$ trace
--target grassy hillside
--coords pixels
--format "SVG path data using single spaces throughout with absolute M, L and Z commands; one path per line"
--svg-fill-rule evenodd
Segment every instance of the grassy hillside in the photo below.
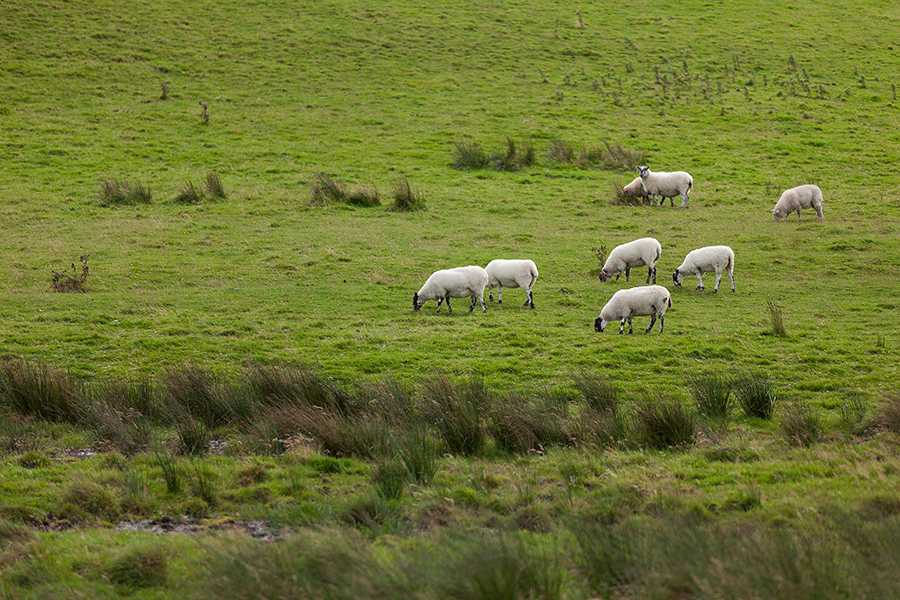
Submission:
M 203 476 L 183 459 L 195 491 L 166 492 L 158 452 L 90 459 L 72 484 L 70 467 L 33 458 L 99 442 L 81 423 L 19 421 L 10 398 L 2 398 L 6 470 L 0 540 L 30 547 L 9 592 L 37 598 L 40 569 L 61 560 L 59 587 L 78 586 L 72 573 L 87 573 L 95 594 L 125 593 L 104 586 L 115 571 L 99 549 L 118 542 L 112 532 L 19 534 L 19 523 L 55 529 L 59 502 L 77 506 L 78 484 L 112 490 L 114 510 L 65 512 L 65 526 L 95 525 L 138 516 L 268 519 L 282 526 L 353 524 L 367 539 L 339 535 L 342 550 L 407 578 L 402 595 L 472 597 L 470 591 L 441 587 L 410 567 L 444 540 L 370 547 L 369 538 L 438 530 L 445 526 L 524 529 L 542 540 L 503 548 L 516 560 L 541 550 L 553 565 L 578 536 L 567 515 L 618 523 L 634 516 L 652 539 L 659 515 L 699 516 L 714 539 L 716 527 L 762 526 L 817 520 L 796 506 L 804 498 L 817 508 L 830 500 L 849 513 L 863 506 L 888 519 L 897 512 L 896 439 L 856 427 L 897 395 L 898 338 L 896 269 L 900 263 L 900 103 L 897 99 L 900 16 L 890 2 L 733 1 L 723 5 L 695 0 L 624 5 L 528 3 L 288 2 L 9 2 L 0 5 L 0 258 L 0 358 L 4 364 L 43 365 L 84 385 L 152 381 L 169 388 L 186 364 L 237 388 L 255 368 L 308 366 L 335 384 L 418 386 L 444 372 L 455 382 L 481 380 L 494 397 L 580 399 L 576 376 L 590 372 L 612 384 L 629 410 L 662 396 L 694 407 L 689 382 L 698 375 L 757 375 L 777 389 L 779 418 L 795 405 L 812 411 L 824 432 L 811 450 L 786 443 L 779 422 L 748 418 L 698 429 L 697 450 L 673 455 L 636 444 L 511 456 L 494 447 L 472 459 L 447 458 L 435 486 L 416 487 L 397 505 L 358 506 L 377 465 L 358 455 L 319 467 L 306 453 L 254 458 L 251 451 L 206 460 L 220 488 L 248 488 L 201 503 Z M 593 320 L 614 291 L 643 283 L 647 271 L 637 268 L 629 281 L 600 283 L 597 252 L 646 235 L 662 242 L 659 281 L 673 293 L 664 333 L 643 334 L 648 318 L 635 318 L 635 336 L 594 333 Z M 453 313 L 411 310 L 412 295 L 434 270 L 502 258 L 531 257 L 539 267 L 534 311 L 522 308 L 523 292 L 506 289 L 504 303 L 467 315 L 468 300 L 455 300 Z M 613 204 L 614 186 L 631 182 L 636 165 L 560 162 L 552 149 L 603 150 L 610 144 L 657 170 L 687 170 L 695 178 L 690 209 Z M 700 291 L 672 285 L 671 274 L 690 249 L 724 243 L 735 249 L 737 290 Z M 824 190 L 824 223 L 810 211 L 777 224 L 769 213 L 784 188 L 813 182 Z M 515 170 L 453 168 L 463 146 L 504 157 L 511 142 L 519 154 L 534 149 L 534 163 Z M 319 174 L 379 194 L 380 207 L 312 202 Z M 103 185 L 116 180 L 149 188 L 151 202 L 125 206 L 101 202 Z M 222 179 L 227 197 L 186 204 L 177 198 L 188 189 L 203 190 L 210 173 Z M 83 255 L 90 270 L 82 293 L 55 293 L 53 272 L 78 275 Z M 413 212 L 391 210 L 395 186 L 407 182 L 426 207 Z M 568 574 L 559 584 L 565 597 L 609 589 Z M 442 568 L 453 578 L 475 544 L 463 539 Z M 140 511 L 124 501 L 137 492 L 123 472 L 150 479 Z M 183 563 L 171 563 L 174 584 L 155 598 L 190 588 Z M 265 481 L 238 483 L 256 461 L 264 463 Z M 275 560 L 243 548 L 237 562 Z M 0 571 L 21 551 L 4 544 Z M 217 568 L 229 572 L 229 554 L 213 552 Z M 214 436 L 249 435 L 231 423 Z M 156 419 L 153 434 L 165 441 L 173 435 Z M 51 441 L 17 445 L 20 434 Z M 773 310 L 783 318 L 784 336 L 775 331 Z M 167 543 L 202 555 L 190 542 Z M 379 594 L 348 588 L 347 597 Z

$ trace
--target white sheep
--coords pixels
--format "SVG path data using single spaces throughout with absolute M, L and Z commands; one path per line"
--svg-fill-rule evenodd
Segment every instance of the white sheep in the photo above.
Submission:
M 632 197 L 649 198 L 649 195 L 644 188 L 641 177 L 636 177 L 632 182 L 622 188 L 622 196 L 627 197 Z
M 502 288 L 523 288 L 526 293 L 526 300 L 523 306 L 529 306 L 533 309 L 535 308 L 532 295 L 532 288 L 538 276 L 538 271 L 534 261 L 525 259 L 519 260 L 494 259 L 485 267 L 488 277 L 489 300 L 493 302 L 493 289 L 498 288 L 498 303 L 502 303 Z
M 734 261 L 734 252 L 729 246 L 709 246 L 693 250 L 688 253 L 681 266 L 676 269 L 673 275 L 673 283 L 679 287 L 686 275 L 694 274 L 698 276 L 699 282 L 697 289 L 704 291 L 702 276 L 703 272 L 716 272 L 716 283 L 713 292 L 717 292 L 722 276 L 722 270 L 727 271 L 731 281 L 731 290 L 735 292 L 735 285 L 733 273 Z
M 674 206 L 674 196 L 681 195 L 681 208 L 689 208 L 689 193 L 692 189 L 692 177 L 689 173 L 682 171 L 653 173 L 648 166 L 639 166 L 637 169 L 645 191 L 651 198 L 651 203 L 655 200 L 659 206 L 664 199 L 668 197 L 672 206 Z
M 599 275 L 601 281 L 608 281 L 615 273 L 617 281 L 620 273 L 624 271 L 627 282 L 630 277 L 630 271 L 632 267 L 648 266 L 648 274 L 646 283 L 650 283 L 651 275 L 654 285 L 656 281 L 656 269 L 655 264 L 661 255 L 661 245 L 655 238 L 641 238 L 618 246 L 611 251 Z
M 437 312 L 439 312 L 442 301 L 446 300 L 448 312 L 452 312 L 450 304 L 450 298 L 461 298 L 472 297 L 469 313 L 473 311 L 477 300 L 480 300 L 483 312 L 487 312 L 482 293 L 488 282 L 488 275 L 482 267 L 474 265 L 460 267 L 436 271 L 430 276 L 420 290 L 413 295 L 414 311 L 419 311 L 422 305 L 429 300 L 435 299 L 438 301 Z
M 601 310 L 600 316 L 595 319 L 594 325 L 595 331 L 602 333 L 608 323 L 621 320 L 619 335 L 623 333 L 625 321 L 629 323 L 629 334 L 633 333 L 632 328 L 632 316 L 651 316 L 651 321 L 645 333 L 649 333 L 652 329 L 658 315 L 660 324 L 658 332 L 662 333 L 665 311 L 672 306 L 669 292 L 665 287 L 657 285 L 652 285 L 618 290 Z
M 798 215 L 798 222 L 801 218 L 800 213 L 801 208 L 813 208 L 817 215 L 819 221 L 823 221 L 823 200 L 822 193 L 819 187 L 811 184 L 797 186 L 783 192 L 775 206 L 770 212 L 773 214 L 776 221 L 786 218 L 795 210 Z

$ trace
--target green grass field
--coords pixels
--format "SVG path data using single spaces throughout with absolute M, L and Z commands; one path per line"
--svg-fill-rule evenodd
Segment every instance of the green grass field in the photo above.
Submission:
M 306 543 L 378 577 L 331 586 L 335 597 L 479 597 L 448 582 L 486 559 L 474 552 L 488 531 L 502 531 L 499 573 L 520 561 L 547 566 L 520 590 L 482 591 L 481 597 L 674 597 L 679 588 L 703 598 L 724 597 L 814 597 L 824 588 L 841 597 L 885 597 L 897 585 L 864 575 L 832 581 L 816 570 L 829 560 L 853 566 L 868 550 L 837 543 L 871 534 L 898 540 L 898 437 L 876 424 L 898 399 L 900 222 L 900 104 L 897 99 L 900 16 L 892 2 L 671 2 L 625 5 L 547 2 L 414 5 L 402 2 L 222 3 L 10 0 L 0 6 L 0 357 L 4 365 L 39 365 L 90 390 L 147 380 L 170 392 L 179 373 L 199 369 L 228 394 L 257 369 L 309 369 L 345 390 L 394 382 L 419 398 L 424 381 L 483 382 L 492 397 L 568 403 L 568 425 L 584 422 L 577 374 L 590 373 L 612 385 L 632 417 L 650 399 L 670 398 L 696 413 L 690 382 L 700 376 L 750 376 L 770 381 L 778 396 L 773 420 L 736 416 L 720 427 L 700 420 L 689 450 L 656 450 L 632 438 L 612 447 L 578 441 L 548 445 L 537 452 L 505 452 L 495 430 L 480 454 L 439 456 L 434 480 L 404 488 L 400 500 L 371 495 L 388 454 L 330 456 L 315 442 L 263 452 L 237 442 L 265 437 L 244 422 L 210 423 L 205 434 L 232 444 L 224 455 L 176 456 L 185 489 L 166 489 L 160 447 L 177 450 L 170 421 L 145 415 L 153 444 L 72 460 L 64 450 L 104 449 L 98 428 L 77 418 L 47 419 L 17 409 L 11 394 L 0 398 L 0 593 L 15 597 L 236 598 L 255 581 L 303 573 L 305 587 L 266 590 L 270 597 L 319 597 L 336 573 L 292 557 L 290 549 Z M 595 333 L 592 322 L 616 289 L 643 284 L 646 270 L 602 284 L 595 250 L 647 236 L 662 242 L 657 280 L 673 294 L 663 333 L 644 334 L 649 318 L 635 318 L 633 336 Z M 503 304 L 467 314 L 468 299 L 454 300 L 452 315 L 430 302 L 415 314 L 411 298 L 435 269 L 486 263 L 495 258 L 532 258 L 540 270 L 531 311 L 521 290 L 505 290 Z M 741 551 L 708 540 L 753 528 L 757 548 L 797 555 L 796 586 L 774 591 L 758 583 L 788 577 L 758 556 L 758 578 L 722 580 L 699 568 L 686 575 L 653 546 L 684 552 L 664 530 L 671 520 L 719 560 Z M 656 171 L 688 170 L 695 180 L 690 209 L 614 205 L 614 188 L 636 177 L 633 163 L 611 168 L 552 160 L 550 149 L 561 141 L 578 151 L 621 146 Z M 705 276 L 706 292 L 672 285 L 672 273 L 691 249 L 720 243 L 734 248 L 736 293 Z M 510 140 L 520 153 L 533 147 L 534 163 L 515 171 L 453 168 L 460 145 L 476 144 L 490 154 L 505 155 Z M 825 195 L 824 223 L 810 209 L 776 224 L 769 212 L 784 189 L 815 182 Z M 313 203 L 312 189 L 321 173 L 352 187 L 378 191 L 380 207 Z M 211 535 L 191 537 L 116 532 L 112 523 L 183 518 Z M 259 519 L 286 538 L 266 551 L 219 532 Z M 100 201 L 104 184 L 114 180 L 150 189 L 151 201 L 129 206 Z M 807 411 L 821 428 L 813 443 L 796 445 L 788 432 L 793 409 Z M 624 535 L 635 546 L 591 546 L 573 519 Z M 78 274 L 82 255 L 90 268 L 81 294 L 52 291 L 53 273 Z M 424 211 L 391 211 L 393 189 L 405 181 L 424 202 Z M 185 189 L 203 190 L 209 174 L 220 176 L 227 197 L 178 202 Z M 596 579 L 596 556 L 627 562 L 630 579 Z M 834 556 L 796 549 L 815 540 L 834 542 Z M 411 565 L 435 560 L 434 581 Z M 770 305 L 781 312 L 785 335 L 777 335 Z M 234 585 L 212 589 L 224 572 L 235 575 Z M 315 537 L 327 526 L 337 541 Z M 821 527 L 826 514 L 842 527 Z M 585 560 L 566 559 L 577 546 Z

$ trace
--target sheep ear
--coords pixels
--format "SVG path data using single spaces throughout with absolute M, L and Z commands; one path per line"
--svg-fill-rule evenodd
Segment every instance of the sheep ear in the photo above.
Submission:
M 767 212 L 770 212 L 772 214 L 773 214 L 775 213 L 775 209 L 772 209 Z

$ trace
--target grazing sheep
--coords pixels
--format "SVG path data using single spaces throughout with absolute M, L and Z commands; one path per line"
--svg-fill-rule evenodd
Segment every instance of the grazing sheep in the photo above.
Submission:
M 669 292 L 664 286 L 655 285 L 618 290 L 601 310 L 600 316 L 595 319 L 594 325 L 595 331 L 602 333 L 608 323 L 621 320 L 619 335 L 623 333 L 625 321 L 629 323 L 629 334 L 633 334 L 632 325 L 632 316 L 651 316 L 651 321 L 645 333 L 649 333 L 652 329 L 658 315 L 660 324 L 658 332 L 662 333 L 665 311 L 672 306 Z
M 538 270 L 533 260 L 516 260 L 494 259 L 485 267 L 488 277 L 489 300 L 493 302 L 493 289 L 498 288 L 498 303 L 502 303 L 502 288 L 523 288 L 526 293 L 526 300 L 523 306 L 529 306 L 533 309 L 535 308 L 532 295 L 532 287 L 538 277 Z
M 615 273 L 617 281 L 620 274 L 624 270 L 628 282 L 630 275 L 630 271 L 632 267 L 648 266 L 648 275 L 646 283 L 650 283 L 651 276 L 655 285 L 656 281 L 656 269 L 655 264 L 661 255 L 661 245 L 655 238 L 642 238 L 615 247 L 610 253 L 599 275 L 601 282 L 608 281 Z
M 735 286 L 733 273 L 734 259 L 734 252 L 729 246 L 708 246 L 689 252 L 681 266 L 676 269 L 673 275 L 673 283 L 679 287 L 686 275 L 694 274 L 698 276 L 699 282 L 697 289 L 704 291 L 702 276 L 703 272 L 716 272 L 716 283 L 713 292 L 718 292 L 723 270 L 727 271 L 731 281 L 731 290 L 735 292 Z
M 632 182 L 622 188 L 621 196 L 626 197 L 638 197 L 646 199 L 649 199 L 650 196 L 644 188 L 641 177 L 636 177 Z
M 480 300 L 483 312 L 487 312 L 483 298 L 483 291 L 488 282 L 488 276 L 485 270 L 479 266 L 468 266 L 436 271 L 430 276 L 420 290 L 413 296 L 414 311 L 419 311 L 422 305 L 429 300 L 435 299 L 438 301 L 437 312 L 440 311 L 441 302 L 446 300 L 448 312 L 452 312 L 450 304 L 450 298 L 461 298 L 472 297 L 469 313 L 473 311 L 477 300 Z
M 645 192 L 651 196 L 651 204 L 654 199 L 659 207 L 664 199 L 668 197 L 672 206 L 674 206 L 674 196 L 681 195 L 681 208 L 689 208 L 689 193 L 692 189 L 692 177 L 689 173 L 681 171 L 671 172 L 662 172 L 652 173 L 647 165 L 637 167 Z
M 813 208 L 817 215 L 819 221 L 823 221 L 823 200 L 822 193 L 819 187 L 811 184 L 807 184 L 792 188 L 783 192 L 775 206 L 770 212 L 773 214 L 776 221 L 786 218 L 795 210 L 798 215 L 798 221 L 801 220 L 800 212 L 801 208 Z

